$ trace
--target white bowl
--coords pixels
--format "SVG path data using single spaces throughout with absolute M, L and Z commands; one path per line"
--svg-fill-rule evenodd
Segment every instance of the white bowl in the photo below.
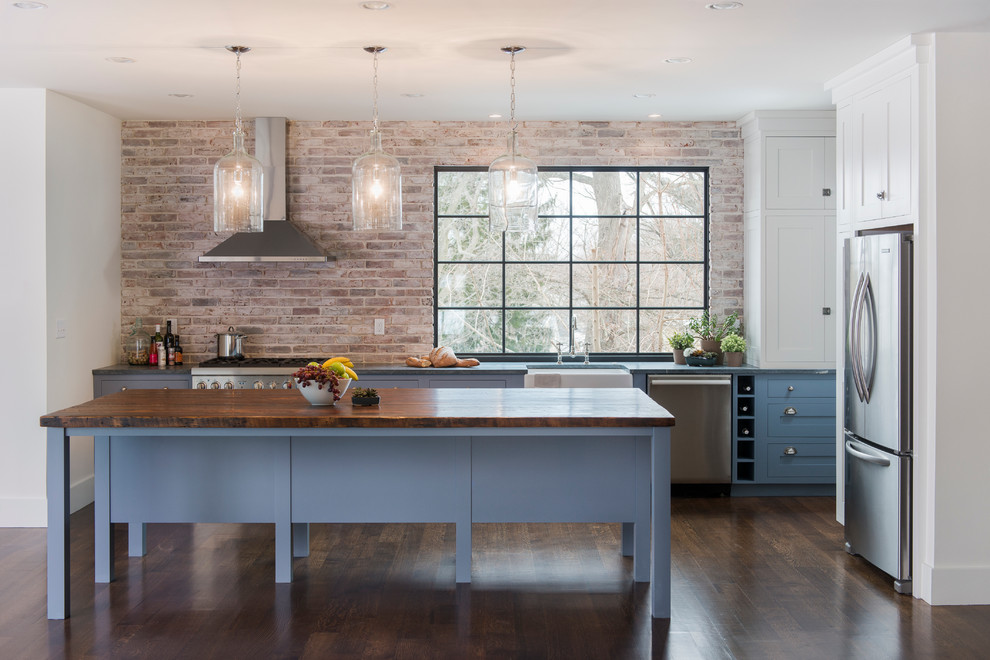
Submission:
M 333 397 L 332 388 L 326 387 L 320 390 L 314 382 L 305 387 L 301 386 L 298 379 L 296 381 L 296 388 L 307 400 L 312 405 L 334 405 L 335 402 Z M 350 385 L 351 379 L 338 379 L 338 390 L 341 397 L 344 394 Z

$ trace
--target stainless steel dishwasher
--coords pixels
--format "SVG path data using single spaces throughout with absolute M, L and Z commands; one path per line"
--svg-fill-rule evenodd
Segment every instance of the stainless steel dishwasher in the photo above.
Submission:
M 731 375 L 652 375 L 648 377 L 649 396 L 675 416 L 675 425 L 671 430 L 671 484 L 689 484 L 697 486 L 717 486 L 718 494 L 727 494 L 731 480 Z

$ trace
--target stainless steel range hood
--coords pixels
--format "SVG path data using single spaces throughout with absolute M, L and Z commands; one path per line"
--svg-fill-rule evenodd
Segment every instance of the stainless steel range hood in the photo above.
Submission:
M 283 117 L 260 117 L 255 119 L 255 154 L 264 167 L 264 226 L 262 232 L 244 232 L 236 233 L 199 258 L 199 262 L 325 262 L 334 260 L 325 254 L 287 220 L 286 187 L 286 129 L 287 119 Z

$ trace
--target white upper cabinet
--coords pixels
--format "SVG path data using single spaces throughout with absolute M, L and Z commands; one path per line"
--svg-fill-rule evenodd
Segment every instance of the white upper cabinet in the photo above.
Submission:
M 747 343 L 746 362 L 765 368 L 831 368 L 835 360 L 835 332 L 836 164 L 835 113 L 830 111 L 783 112 L 757 111 L 739 120 L 744 142 L 744 325 Z
M 912 129 L 912 77 L 908 74 L 879 89 L 854 98 L 852 106 L 853 118 L 851 168 L 853 173 L 855 195 L 854 218 L 859 222 L 912 215 L 912 199 L 915 195 L 912 171 L 913 134 Z
M 920 87 L 925 78 L 924 72 L 929 51 L 923 40 L 908 38 L 826 84 L 837 107 L 837 178 L 836 203 L 838 228 L 854 231 L 911 226 L 919 219 Z
M 766 137 L 766 172 L 765 209 L 770 210 L 826 210 L 836 208 L 833 193 L 835 186 L 835 158 L 834 137 Z

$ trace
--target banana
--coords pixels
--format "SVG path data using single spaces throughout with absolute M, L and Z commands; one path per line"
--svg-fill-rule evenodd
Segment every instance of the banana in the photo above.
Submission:
M 353 368 L 353 364 L 350 359 L 345 356 L 340 356 L 338 357 L 334 357 L 327 360 L 321 365 L 325 368 L 328 368 L 330 364 L 338 362 L 347 367 Z
M 344 366 L 344 369 L 348 376 L 352 379 L 356 381 L 360 380 L 359 379 L 357 375 L 353 370 L 353 369 L 347 366 Z

